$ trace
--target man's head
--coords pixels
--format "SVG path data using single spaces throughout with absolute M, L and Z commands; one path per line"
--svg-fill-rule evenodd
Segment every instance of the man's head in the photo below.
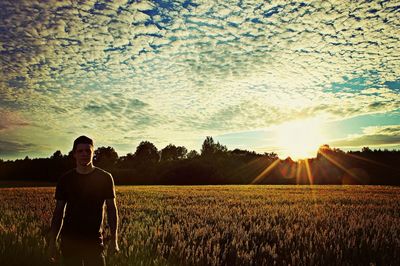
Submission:
M 86 136 L 81 136 L 76 139 L 75 140 L 73 144 L 73 155 L 76 161 L 77 165 L 83 166 L 87 166 L 91 164 L 92 164 L 93 157 L 94 153 L 94 147 L 93 140 L 89 138 Z

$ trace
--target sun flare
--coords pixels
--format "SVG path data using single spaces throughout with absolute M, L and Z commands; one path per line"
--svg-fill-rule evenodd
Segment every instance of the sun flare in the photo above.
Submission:
M 288 122 L 278 126 L 276 130 L 276 134 L 277 144 L 282 151 L 285 156 L 289 156 L 293 159 L 300 159 L 310 157 L 314 157 L 319 147 L 323 144 L 324 140 L 322 132 L 322 121 L 318 119 L 314 119 L 310 120 L 300 120 Z

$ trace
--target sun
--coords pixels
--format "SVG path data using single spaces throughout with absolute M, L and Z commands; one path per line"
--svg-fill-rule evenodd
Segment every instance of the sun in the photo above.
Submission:
M 281 154 L 285 156 L 290 156 L 291 158 L 296 160 L 305 158 L 314 157 L 318 149 L 324 142 L 324 138 L 322 132 L 322 121 L 319 119 L 309 119 L 307 120 L 300 120 L 288 122 L 281 125 L 276 128 L 276 143 L 278 147 L 281 151 Z

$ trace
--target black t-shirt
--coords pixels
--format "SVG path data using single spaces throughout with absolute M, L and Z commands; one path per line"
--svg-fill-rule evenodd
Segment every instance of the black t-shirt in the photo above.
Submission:
M 110 199 L 115 198 L 115 191 L 113 179 L 111 174 L 99 168 L 95 167 L 93 171 L 88 174 L 79 174 L 75 169 L 71 170 L 62 176 L 59 180 L 56 188 L 55 199 L 59 200 L 63 200 L 67 202 L 63 224 L 61 232 L 61 237 L 88 238 L 94 238 L 101 239 L 102 235 L 102 226 L 104 211 L 104 205 L 105 199 Z

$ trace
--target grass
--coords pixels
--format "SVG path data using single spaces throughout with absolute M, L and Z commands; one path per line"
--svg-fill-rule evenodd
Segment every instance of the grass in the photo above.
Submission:
M 250 186 L 139 186 L 117 187 L 117 199 L 120 217 L 120 240 L 121 254 L 107 257 L 108 265 L 374 265 L 400 265 L 400 188 L 380 186 Z M 48 229 L 54 204 L 54 188 L 45 187 L 33 188 L 0 188 L 0 265 L 42 265 L 46 264 L 44 234 Z

